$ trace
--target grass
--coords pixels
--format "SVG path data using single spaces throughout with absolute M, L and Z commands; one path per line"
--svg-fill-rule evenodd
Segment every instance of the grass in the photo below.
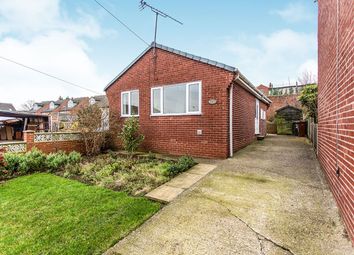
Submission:
M 95 186 L 89 186 L 76 181 L 49 174 L 39 173 L 17 178 L 0 185 L 0 254 L 100 254 L 113 245 L 120 239 L 137 227 L 152 215 L 159 210 L 160 204 L 148 200 L 140 197 L 131 197 L 122 192 L 116 192 Z

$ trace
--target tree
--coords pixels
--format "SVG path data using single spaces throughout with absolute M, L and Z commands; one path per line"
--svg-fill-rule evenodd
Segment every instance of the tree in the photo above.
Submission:
M 307 117 L 315 118 L 314 119 L 315 123 L 317 123 L 317 115 L 318 107 L 317 109 L 318 97 L 318 89 L 317 84 L 311 84 L 306 86 L 305 86 L 303 90 L 302 90 L 298 99 L 303 107 Z
M 106 131 L 102 130 L 101 126 L 102 124 L 102 113 L 100 108 L 96 105 L 89 105 L 88 107 L 81 109 L 78 113 L 78 130 L 82 133 L 85 145 L 86 153 L 89 155 L 94 155 L 99 153 L 105 144 Z
M 311 72 L 307 70 L 306 70 L 302 72 L 301 77 L 298 77 L 298 81 L 300 85 L 314 84 L 317 83 L 316 75 L 315 75 Z
M 29 100 L 27 101 L 23 104 L 21 105 L 23 110 L 25 111 L 29 111 L 33 110 L 35 102 L 34 100 Z
M 140 128 L 139 121 L 137 118 L 133 117 L 129 118 L 125 121 L 121 130 L 120 137 L 122 141 L 124 149 L 132 155 L 133 151 L 134 153 L 140 145 L 144 139 L 144 135 L 140 134 L 139 129 Z

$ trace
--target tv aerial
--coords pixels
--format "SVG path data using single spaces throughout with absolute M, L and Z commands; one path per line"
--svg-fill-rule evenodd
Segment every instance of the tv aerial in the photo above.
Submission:
M 183 23 L 175 18 L 174 18 L 166 13 L 152 6 L 145 1 L 143 0 L 141 0 L 140 3 L 140 9 L 141 11 L 147 7 L 151 9 L 151 11 L 155 13 L 156 17 L 155 18 L 155 24 L 154 39 L 154 43 L 153 41 L 154 46 L 154 50 L 155 52 L 156 44 L 157 33 L 158 21 L 158 17 L 160 16 L 164 18 L 168 18 L 172 20 L 181 25 L 183 25 Z

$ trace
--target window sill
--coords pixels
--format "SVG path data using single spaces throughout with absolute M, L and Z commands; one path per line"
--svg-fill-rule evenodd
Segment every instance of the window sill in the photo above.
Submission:
M 137 117 L 139 117 L 139 115 L 122 115 L 119 117 L 124 118 Z
M 200 116 L 203 114 L 199 112 L 197 113 L 182 113 L 166 114 L 151 114 L 150 117 L 162 117 L 167 116 L 165 117 L 178 116 Z

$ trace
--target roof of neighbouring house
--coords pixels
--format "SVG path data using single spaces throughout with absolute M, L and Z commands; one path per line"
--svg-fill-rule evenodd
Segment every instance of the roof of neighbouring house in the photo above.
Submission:
M 93 97 L 95 100 L 97 105 L 101 108 L 105 108 L 109 107 L 109 104 L 108 99 L 106 95 L 96 95 L 98 96 L 93 96 Z
M 38 117 L 39 118 L 48 118 L 48 116 L 46 115 L 36 114 L 27 112 L 15 111 L 6 111 L 0 110 L 0 116 L 5 117 L 22 118 L 30 118 L 30 117 L 34 118 Z
M 284 106 L 276 110 L 276 112 L 282 111 L 286 109 L 293 109 L 297 111 L 302 111 L 302 110 L 296 107 L 289 105 L 285 105 L 287 106 Z
M 69 98 L 61 100 L 47 101 L 45 101 L 34 103 L 40 106 L 42 108 L 52 102 L 57 106 L 53 109 L 49 109 L 49 108 L 42 111 L 40 112 L 47 113 L 54 111 L 60 107 L 61 112 L 62 111 L 67 111 L 75 108 L 80 102 L 84 100 L 88 100 L 88 99 L 92 97 L 78 97 L 76 98 Z M 106 96 L 107 95 L 99 95 L 95 96 L 92 96 L 95 100 L 97 104 L 100 108 L 107 108 L 109 107 L 108 100 Z M 69 102 L 67 101 L 72 100 L 75 104 L 75 106 L 70 108 L 66 105 L 61 105 L 65 102 Z M 33 110 L 29 112 L 35 112 L 39 110 L 37 110 Z
M 9 103 L 0 103 L 0 110 L 3 111 L 16 111 L 15 106 L 14 108 L 13 104 Z

